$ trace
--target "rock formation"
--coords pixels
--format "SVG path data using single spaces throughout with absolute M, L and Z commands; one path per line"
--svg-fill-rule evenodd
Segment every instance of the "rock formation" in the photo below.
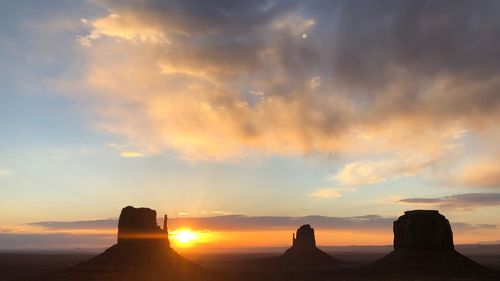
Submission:
M 336 259 L 319 249 L 316 245 L 314 229 L 308 224 L 301 226 L 293 236 L 292 241 L 292 247 L 286 250 L 284 254 L 277 258 L 285 263 L 292 265 L 300 266 L 323 265 L 330 265 L 339 264 L 342 262 Z
M 301 226 L 297 231 L 296 237 L 294 232 L 292 242 L 292 247 L 301 248 L 305 248 L 305 249 L 309 248 L 316 247 L 316 244 L 314 230 L 314 229 L 308 224 Z
M 394 239 L 394 251 L 374 263 L 372 268 L 386 272 L 392 272 L 408 274 L 428 274 L 440 276 L 447 275 L 459 275 L 463 273 L 480 271 L 485 268 L 457 252 L 454 247 L 453 240 L 453 235 L 449 221 L 436 210 L 415 210 L 406 212 L 393 223 Z
M 414 211 L 408 211 L 396 221 L 393 223 L 394 241 L 394 251 L 454 251 L 453 235 L 449 221 L 436 210 L 416 210 Z
M 168 237 L 167 220 L 165 215 L 163 230 L 158 226 L 156 220 L 156 211 L 146 208 L 136 208 L 130 206 L 123 208 L 119 218 L 117 243 L 101 254 L 74 267 L 43 280 L 106 280 L 110 281 L 119 280 L 187 280 L 218 280 L 218 276 L 212 272 L 201 267 L 189 261 L 178 254 L 171 248 Z
M 157 216 L 156 211 L 148 208 L 136 208 L 129 206 L 123 208 L 119 218 L 118 227 L 118 234 L 117 243 L 129 243 L 133 242 L 144 243 L 162 243 L 163 246 L 170 247 L 168 236 L 167 220 L 167 216 L 164 217 L 164 229 L 161 229 L 157 224 L 156 220 Z

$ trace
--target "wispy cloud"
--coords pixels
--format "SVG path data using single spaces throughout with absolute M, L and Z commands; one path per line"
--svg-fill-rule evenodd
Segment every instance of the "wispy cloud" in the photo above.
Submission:
M 0 232 L 0 249 L 4 250 L 7 249 L 47 249 L 51 250 L 58 249 L 100 249 L 112 245 L 116 240 L 115 235 L 91 234 L 54 233 L 6 233 Z
M 432 198 L 411 198 L 401 199 L 396 202 L 415 205 L 423 205 L 434 206 L 438 208 L 459 209 L 471 209 L 483 207 L 494 206 L 500 206 L 500 193 L 467 193 L 463 194 L 458 194 L 447 196 Z
M 138 43 L 145 42 L 169 44 L 170 43 L 161 29 L 153 25 L 149 25 L 145 22 L 141 21 L 129 14 L 121 15 L 112 13 L 105 17 L 92 21 L 85 19 L 81 19 L 82 23 L 89 25 L 92 29 L 91 33 L 85 36 L 78 37 L 78 41 L 85 47 L 90 47 L 93 41 L 97 40 L 105 36 L 129 41 Z
M 120 151 L 120 156 L 124 157 L 125 158 L 134 158 L 143 157 L 144 155 L 139 152 L 133 151 L 122 151 L 121 153 Z
M 346 186 L 356 186 L 361 185 L 374 184 L 401 177 L 414 175 L 427 167 L 436 160 L 425 157 L 418 157 L 413 155 L 411 156 L 401 157 L 376 161 L 360 161 L 347 164 L 339 171 L 328 179 L 330 180 Z
M 133 158 L 144 157 L 144 155 L 143 153 L 138 151 L 130 150 L 127 145 L 114 143 L 109 143 L 108 146 L 115 150 L 119 152 L 120 156 L 126 158 Z
M 468 163 L 459 170 L 455 179 L 457 183 L 462 185 L 474 187 L 493 188 L 500 188 L 500 155 L 498 152 L 495 158 L 491 158 L 479 159 Z
M 200 217 L 187 217 L 169 218 L 169 228 L 174 229 L 188 226 L 193 229 L 219 231 L 285 230 L 293 230 L 303 224 L 311 224 L 318 229 L 333 230 L 349 230 L 354 231 L 359 230 L 390 231 L 392 228 L 392 222 L 397 218 L 393 217 L 384 217 L 376 215 L 371 215 L 348 217 L 340 217 L 320 216 L 316 215 L 299 217 L 277 216 L 255 216 L 233 215 L 228 215 L 224 216 Z M 116 228 L 117 224 L 117 219 L 105 219 L 103 220 L 65 221 L 57 221 L 35 222 L 29 225 L 55 230 L 72 229 L 101 229 Z M 462 229 L 468 228 L 472 229 L 491 228 L 490 226 L 483 226 L 457 222 L 461 225 Z M 162 222 L 162 218 L 158 218 L 159 223 Z
M 441 153 L 429 153 L 428 155 L 420 154 L 405 154 L 401 155 L 396 153 L 390 158 L 384 158 L 380 160 L 368 160 L 352 162 L 346 164 L 335 173 L 329 176 L 327 180 L 339 186 L 338 190 L 356 191 L 361 186 L 375 184 L 403 177 L 415 176 L 426 169 L 441 158 Z
M 486 230 L 497 229 L 498 225 L 492 224 L 470 224 L 457 222 L 451 224 L 454 231 L 469 231 Z
M 308 223 L 312 224 L 318 228 L 329 229 L 381 229 L 390 225 L 395 218 L 386 218 L 375 215 L 370 215 L 354 217 L 338 217 L 316 216 L 294 217 L 268 216 L 225 215 L 227 216 L 197 217 L 187 217 L 169 218 L 169 228 L 175 229 L 176 228 L 188 226 L 195 229 L 206 229 L 218 231 L 269 230 L 294 229 L 298 226 Z M 60 222 L 56 221 L 40 222 L 31 223 L 30 225 L 43 227 L 49 229 L 59 230 L 64 229 L 100 229 L 115 228 L 117 224 L 117 219 L 105 219 L 103 220 L 67 221 Z
M 319 189 L 309 194 L 310 197 L 312 197 L 320 199 L 325 199 L 338 198 L 342 196 L 341 191 L 337 188 L 321 188 L 323 189 Z

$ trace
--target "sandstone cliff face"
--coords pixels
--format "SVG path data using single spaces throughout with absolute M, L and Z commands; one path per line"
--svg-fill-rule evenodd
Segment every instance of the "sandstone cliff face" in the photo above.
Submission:
M 131 206 L 123 208 L 120 215 L 118 225 L 118 237 L 117 239 L 118 243 L 128 243 L 132 242 L 147 243 L 156 243 L 161 242 L 167 246 L 170 245 L 168 238 L 168 231 L 166 228 L 166 216 L 165 219 L 163 231 L 158 225 L 156 220 L 157 216 L 156 211 L 148 208 L 135 208 Z
M 294 234 L 292 242 L 292 246 L 294 247 L 305 248 L 315 248 L 316 244 L 314 230 L 309 224 L 305 224 L 307 225 L 303 225 L 297 230 L 296 235 Z
M 219 278 L 214 273 L 203 268 L 182 257 L 171 248 L 169 243 L 166 216 L 163 230 L 158 226 L 156 220 L 156 211 L 148 208 L 136 208 L 128 206 L 121 210 L 118 225 L 118 243 L 107 249 L 99 255 L 62 272 L 56 274 L 43 280 L 56 280 L 60 281 L 73 280 L 82 280 L 94 281 L 98 280 L 115 281 L 135 281 L 140 280 L 163 281 L 169 280 L 188 281 L 215 280 Z
M 377 261 L 372 265 L 372 269 L 386 273 L 391 272 L 406 274 L 416 274 L 442 276 L 460 276 L 473 275 L 481 272 L 484 268 L 478 264 L 457 252 L 454 247 L 453 240 L 453 235 L 449 221 L 436 210 L 415 210 L 406 212 L 395 221 L 393 225 L 394 237 L 394 251 Z
M 454 250 L 453 235 L 449 221 L 437 211 L 433 210 L 415 210 L 413 211 L 408 211 L 396 221 L 393 223 L 394 239 L 394 247 L 395 251 L 450 251 Z

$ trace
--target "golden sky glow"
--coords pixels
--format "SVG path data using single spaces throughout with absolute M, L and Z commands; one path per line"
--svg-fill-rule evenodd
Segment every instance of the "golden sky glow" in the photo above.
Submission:
M 189 246 L 194 242 L 196 242 L 199 236 L 197 233 L 192 231 L 188 229 L 178 229 L 180 230 L 172 231 L 169 237 L 171 237 L 176 243 L 176 244 L 181 246 L 181 247 L 185 246 Z

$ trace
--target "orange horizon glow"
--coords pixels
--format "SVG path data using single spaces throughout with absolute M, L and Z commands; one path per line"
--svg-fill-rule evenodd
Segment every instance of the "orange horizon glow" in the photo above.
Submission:
M 191 230 L 193 229 L 182 227 L 184 228 L 178 228 L 174 230 L 169 231 L 169 239 L 171 243 L 172 243 L 174 247 L 184 248 L 188 248 L 201 245 L 199 244 L 210 244 L 217 240 L 217 236 L 216 232 L 214 232 L 203 230 Z
M 265 247 L 283 247 L 290 246 L 292 242 L 292 236 L 295 230 L 265 230 L 257 231 L 234 231 L 212 232 L 210 238 L 204 241 L 204 243 L 199 243 L 196 248 L 217 248 L 221 249 L 240 248 Z M 392 233 L 378 232 L 346 231 L 326 230 L 324 231 L 316 231 L 316 239 L 317 245 L 347 246 L 354 245 L 383 245 L 392 244 Z
M 187 250 L 198 250 L 209 251 L 214 250 L 229 251 L 232 249 L 241 249 L 283 247 L 289 247 L 292 243 L 292 236 L 295 230 L 273 230 L 251 231 L 200 231 L 189 229 L 190 235 L 194 235 L 195 238 L 186 243 L 182 243 L 178 239 L 171 236 L 172 247 Z M 393 244 L 393 235 L 392 231 L 370 231 L 336 230 L 315 230 L 316 244 L 320 246 L 384 246 Z M 479 243 L 477 233 L 455 234 L 454 239 L 455 244 L 468 244 Z M 485 231 L 482 236 L 492 241 L 497 237 L 495 231 Z M 183 228 L 179 228 L 180 232 L 187 231 Z
M 183 252 L 197 251 L 210 252 L 226 252 L 244 250 L 249 252 L 253 249 L 287 247 L 291 246 L 294 229 L 248 230 L 209 230 L 183 226 L 169 230 L 169 239 L 172 247 Z M 377 230 L 336 230 L 315 228 L 316 243 L 319 247 L 326 246 L 378 246 L 393 245 L 393 235 L 392 230 L 383 231 Z M 52 234 L 89 235 L 106 236 L 103 240 L 88 245 L 85 247 L 94 248 L 108 247 L 116 242 L 117 229 L 112 228 L 100 229 L 64 229 L 50 230 L 37 227 L 28 227 L 26 228 L 12 228 L 10 233 L 29 234 Z M 485 243 L 497 240 L 497 233 L 494 229 L 469 232 L 454 232 L 454 241 L 456 245 L 463 244 Z M 152 239 L 166 237 L 163 235 L 148 235 L 135 235 L 129 238 Z

